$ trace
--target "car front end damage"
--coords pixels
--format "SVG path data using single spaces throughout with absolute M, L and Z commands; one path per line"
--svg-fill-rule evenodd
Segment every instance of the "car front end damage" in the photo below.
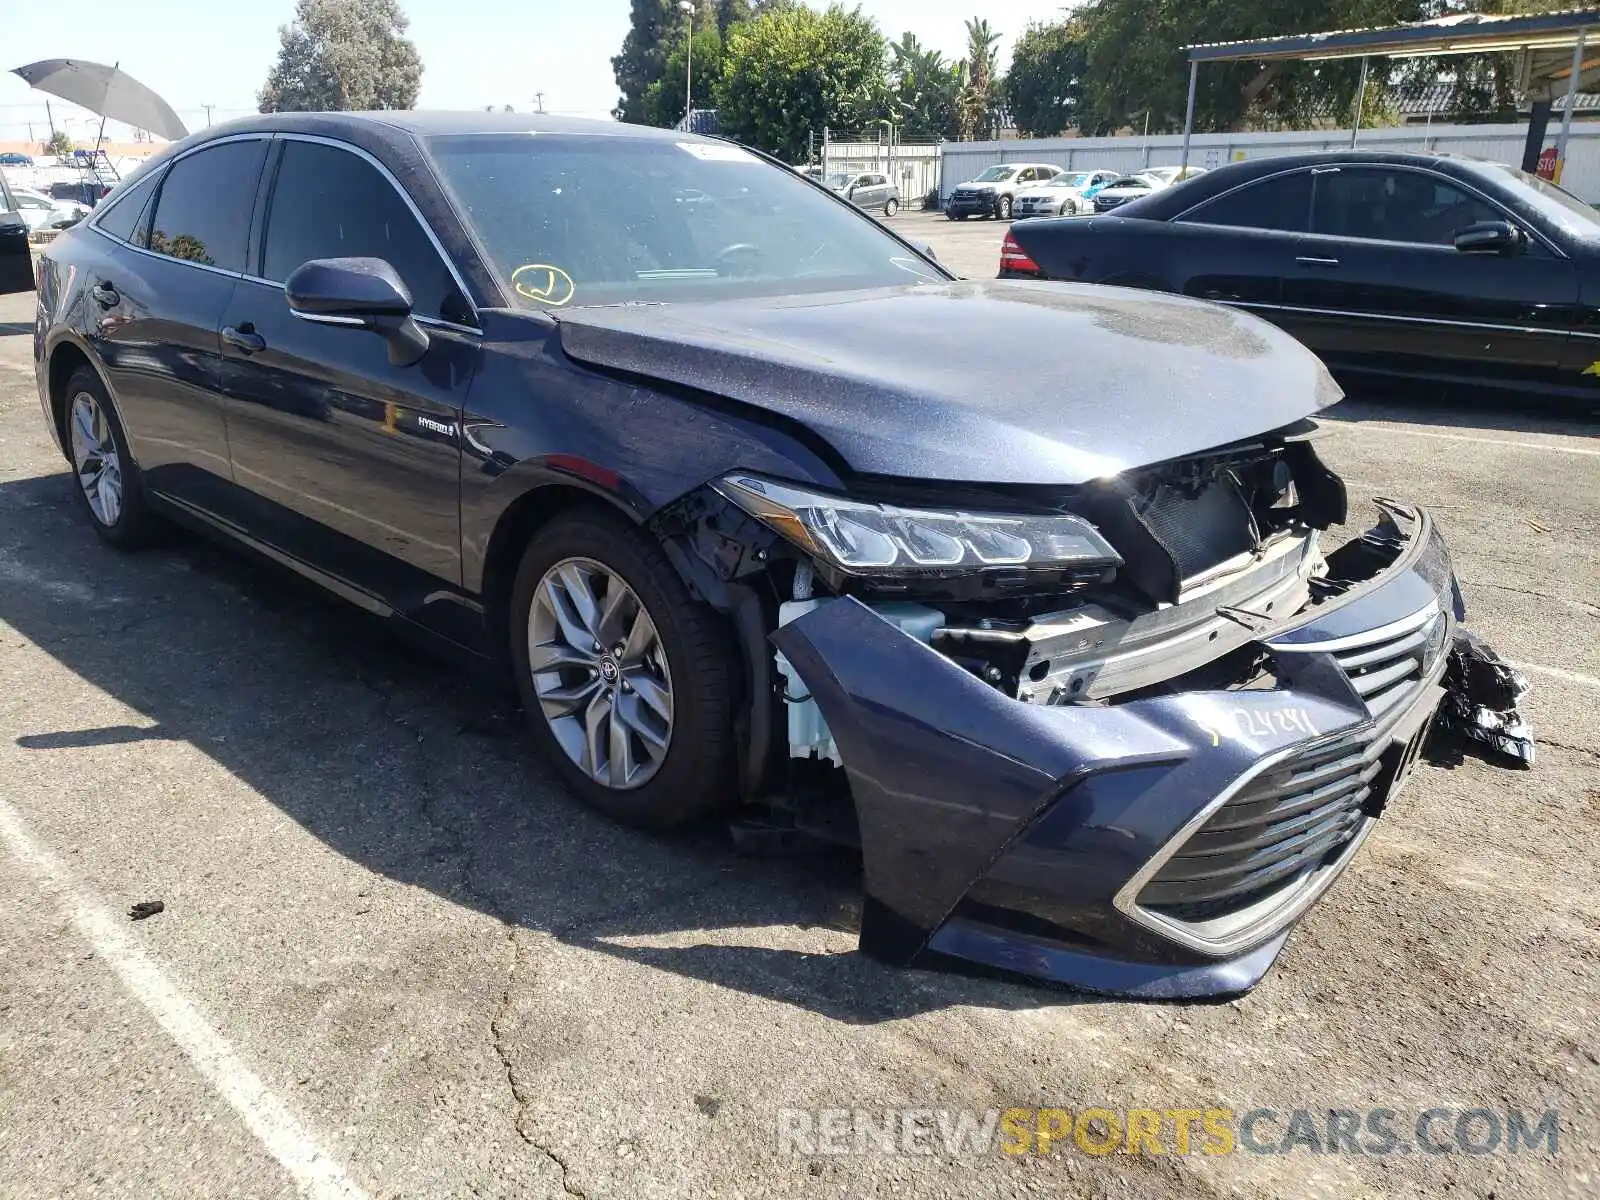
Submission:
M 1314 453 L 1309 421 L 1256 440 L 1048 495 L 1048 489 L 943 489 L 955 509 L 911 505 L 905 485 L 885 481 L 833 499 L 770 479 L 729 475 L 660 514 L 656 530 L 702 593 L 736 611 L 751 664 L 748 791 L 807 833 L 859 844 L 865 877 L 861 949 L 896 965 L 965 964 L 1117 995 L 1159 998 L 1224 996 L 1248 991 L 1270 967 L 1296 921 L 1345 869 L 1413 768 L 1444 691 L 1440 684 L 1463 607 L 1443 540 L 1426 511 L 1381 500 L 1379 524 L 1324 556 L 1320 535 L 1346 519 L 1344 486 Z M 826 798 L 847 796 L 844 819 Z

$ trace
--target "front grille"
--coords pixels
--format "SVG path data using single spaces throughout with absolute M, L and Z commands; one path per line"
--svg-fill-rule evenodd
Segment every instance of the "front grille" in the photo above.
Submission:
M 1184 924 L 1252 925 L 1291 902 L 1302 883 L 1319 869 L 1337 861 L 1367 819 L 1378 814 L 1417 760 L 1431 724 L 1431 714 L 1402 746 L 1394 742 L 1394 731 L 1426 681 L 1435 678 L 1449 630 L 1448 616 L 1432 603 L 1418 613 L 1362 637 L 1341 639 L 1330 652 L 1367 704 L 1373 719 L 1342 736 L 1306 745 L 1249 780 L 1208 818 L 1147 881 L 1136 898 L 1139 906 Z M 1315 642 L 1300 648 L 1315 653 Z
M 1138 904 L 1186 923 L 1208 921 L 1247 908 L 1337 855 L 1360 828 L 1382 766 L 1383 739 L 1373 738 L 1371 727 L 1293 755 L 1253 779 L 1224 805 L 1155 873 L 1139 893 Z
M 1346 641 L 1331 653 L 1375 717 L 1382 717 L 1399 705 L 1410 695 L 1443 650 L 1447 631 L 1447 617 L 1432 605 L 1414 616 L 1381 632 L 1381 636 L 1353 645 Z

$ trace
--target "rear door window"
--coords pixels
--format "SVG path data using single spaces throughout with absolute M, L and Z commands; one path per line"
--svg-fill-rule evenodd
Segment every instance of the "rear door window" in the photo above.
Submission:
M 1213 199 L 1182 216 L 1180 221 L 1239 228 L 1304 233 L 1309 227 L 1312 193 L 1312 177 L 1308 171 L 1296 171 L 1255 182 Z
M 147 248 L 163 255 L 231 272 L 244 270 L 248 232 L 267 143 L 263 138 L 221 143 L 181 158 L 169 168 L 160 187 Z
M 135 233 L 142 229 L 141 218 L 145 212 L 160 173 L 158 171 L 137 182 L 114 201 L 107 210 L 99 215 L 95 222 L 97 228 L 110 236 L 126 242 L 135 242 Z M 137 243 L 142 245 L 145 240 L 141 237 Z
M 322 143 L 286 139 L 264 231 L 263 277 L 280 283 L 307 261 L 326 258 L 365 257 L 383 259 L 396 270 L 412 295 L 415 314 L 465 325 L 473 321 L 471 309 L 443 259 L 394 185 L 376 167 L 352 151 Z

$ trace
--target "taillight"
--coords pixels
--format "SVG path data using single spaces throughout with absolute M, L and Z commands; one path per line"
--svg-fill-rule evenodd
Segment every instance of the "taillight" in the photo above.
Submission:
M 1042 269 L 1023 249 L 1012 232 L 1008 231 L 1005 236 L 1001 247 L 1000 268 L 1002 272 L 1010 272 L 1041 276 L 1045 273 Z

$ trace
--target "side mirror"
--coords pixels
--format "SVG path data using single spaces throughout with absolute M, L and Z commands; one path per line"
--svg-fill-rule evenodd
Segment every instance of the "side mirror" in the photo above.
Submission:
M 1507 221 L 1495 220 L 1472 224 L 1457 232 L 1452 241 L 1458 251 L 1465 253 L 1511 254 L 1520 252 L 1526 246 L 1526 235 L 1520 228 Z
M 390 264 L 378 258 L 338 258 L 307 261 L 294 271 L 285 282 L 286 299 L 292 315 L 308 322 L 369 330 L 383 335 L 388 343 L 390 363 L 396 366 L 409 366 L 420 360 L 429 346 L 429 337 L 412 318 L 412 299 L 407 288 Z

